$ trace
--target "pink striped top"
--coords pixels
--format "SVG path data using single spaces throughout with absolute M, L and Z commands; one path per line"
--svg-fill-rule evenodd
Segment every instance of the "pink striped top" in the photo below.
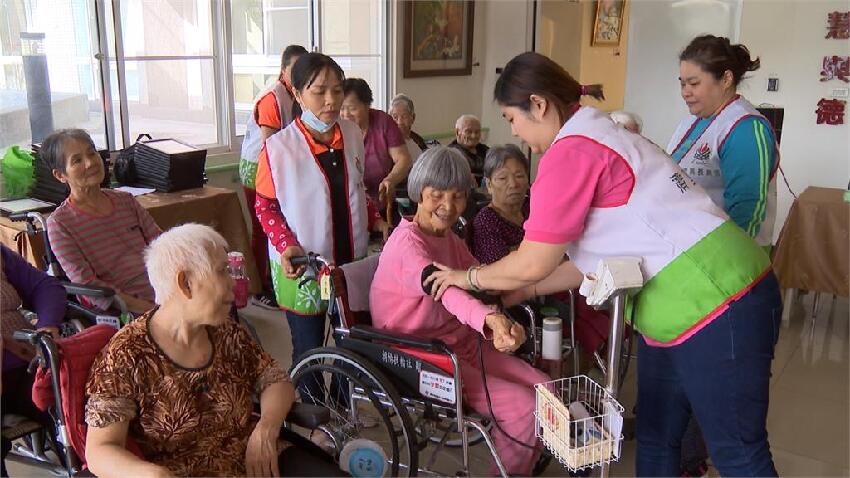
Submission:
M 110 190 L 102 190 L 113 204 L 112 212 L 105 216 L 96 216 L 74 207 L 69 197 L 48 217 L 48 231 L 52 249 L 69 280 L 84 284 L 109 287 L 128 295 L 150 301 L 154 300 L 154 293 L 149 283 L 144 263 L 143 252 L 145 247 L 162 232 L 148 212 L 128 193 Z M 106 309 L 110 302 L 105 299 L 89 299 L 87 303 L 101 309 Z

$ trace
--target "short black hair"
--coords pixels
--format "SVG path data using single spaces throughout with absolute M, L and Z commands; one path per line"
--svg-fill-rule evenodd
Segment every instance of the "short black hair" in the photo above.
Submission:
M 314 82 L 316 77 L 324 70 L 328 68 L 335 73 L 341 82 L 345 80 L 344 72 L 340 66 L 329 56 L 319 53 L 311 52 L 303 55 L 298 59 L 293 67 L 291 75 L 292 86 L 298 91 L 302 91 L 307 88 Z
M 357 99 L 368 106 L 371 106 L 373 99 L 373 95 L 371 89 L 366 81 L 360 78 L 349 78 L 344 81 L 343 84 L 344 95 L 347 96 L 352 93 L 354 93 Z
M 57 170 L 66 175 L 66 169 L 64 147 L 69 139 L 80 141 L 86 143 L 96 150 L 95 145 L 91 137 L 85 130 L 79 129 L 62 129 L 54 132 L 47 137 L 42 143 L 38 153 L 39 158 L 53 170 Z
M 282 55 L 281 60 L 281 70 L 282 70 L 289 66 L 294 57 L 299 57 L 308 53 L 308 52 L 303 46 L 299 45 L 288 45 L 285 49 Z

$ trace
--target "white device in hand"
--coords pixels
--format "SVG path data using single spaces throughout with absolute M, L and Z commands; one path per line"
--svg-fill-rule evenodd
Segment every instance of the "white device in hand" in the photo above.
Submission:
M 595 274 L 586 274 L 578 292 L 587 298 L 587 304 L 596 307 L 603 304 L 606 300 L 617 292 L 624 291 L 634 291 L 642 287 L 644 282 L 642 273 L 640 268 L 641 258 L 637 257 L 613 257 L 600 260 Z

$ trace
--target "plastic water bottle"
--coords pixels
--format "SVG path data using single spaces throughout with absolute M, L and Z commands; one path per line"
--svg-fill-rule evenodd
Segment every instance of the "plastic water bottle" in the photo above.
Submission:
M 249 280 L 246 273 L 245 262 L 245 257 L 241 252 L 236 251 L 228 253 L 228 270 L 234 281 L 234 305 L 238 310 L 247 306 L 248 298 Z
M 562 344 L 562 321 L 560 317 L 544 317 L 543 323 L 541 355 L 543 360 L 543 364 L 553 379 L 557 379 L 561 378 Z

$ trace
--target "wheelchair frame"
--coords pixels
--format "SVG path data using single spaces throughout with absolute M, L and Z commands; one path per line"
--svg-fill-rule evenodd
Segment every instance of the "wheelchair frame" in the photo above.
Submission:
M 368 375 L 371 382 L 381 389 L 377 394 L 383 406 L 393 406 L 397 413 L 416 416 L 418 423 L 452 420 L 425 467 L 411 466 L 407 476 L 414 476 L 419 473 L 438 475 L 431 469 L 437 456 L 442 450 L 452 429 L 460 434 L 460 446 L 462 450 L 462 468 L 456 476 L 470 476 L 469 468 L 470 428 L 476 430 L 486 444 L 502 477 L 508 476 L 485 423 L 492 418 L 466 413 L 464 409 L 459 359 L 446 344 L 437 339 L 424 340 L 417 337 L 383 331 L 358 323 L 355 317 L 356 312 L 349 308 L 344 272 L 341 268 L 332 267 L 329 261 L 318 255 L 311 254 L 307 256 L 291 259 L 294 266 L 305 265 L 315 272 L 330 271 L 330 297 L 327 317 L 334 323 L 334 316 L 339 317 L 333 331 L 337 347 L 327 347 L 311 350 L 294 365 L 292 370 L 293 380 L 297 382 L 303 370 L 320 357 L 333 361 L 343 360 Z M 454 384 L 454 404 L 422 396 L 403 396 L 396 391 L 398 378 L 390 375 L 396 367 L 388 360 L 369 351 L 369 348 L 385 350 L 392 349 L 394 354 L 407 354 L 406 361 L 412 356 L 416 366 L 426 368 L 430 363 L 409 351 L 447 356 L 452 365 L 451 378 Z M 535 325 L 535 313 L 531 307 L 525 305 L 521 308 L 529 317 L 533 346 L 527 361 L 533 364 L 539 356 L 539 334 Z M 408 441 L 408 449 L 416 451 L 411 453 L 410 465 L 416 465 L 419 452 L 424 450 L 416 440 L 417 433 L 403 432 Z M 354 398 L 359 394 L 373 392 L 369 390 L 352 390 Z M 401 403 L 394 403 L 392 396 L 402 396 Z M 349 413 L 356 415 L 356 406 L 350 405 Z M 346 351 L 334 356 L 336 348 Z M 390 464 L 398 471 L 399 466 L 390 460 Z M 402 426 L 411 421 L 402 418 Z M 443 375 L 450 375 L 443 369 Z

